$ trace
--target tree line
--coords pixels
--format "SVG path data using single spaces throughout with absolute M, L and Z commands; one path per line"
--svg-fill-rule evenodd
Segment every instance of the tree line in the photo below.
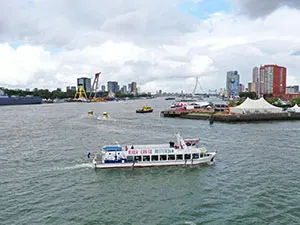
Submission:
M 300 98 L 296 98 L 292 99 L 287 103 L 283 103 L 280 99 L 279 97 L 275 98 L 272 98 L 272 96 L 264 96 L 266 100 L 267 101 L 271 104 L 276 106 L 284 108 L 293 106 L 296 104 L 300 105 Z M 239 105 L 243 103 L 248 96 L 251 99 L 257 99 L 257 97 L 256 92 L 241 92 L 239 95 L 239 96 L 241 99 L 237 101 L 230 101 L 230 103 L 229 105 L 233 107 Z
M 9 89 L 3 88 L 4 93 L 9 96 L 33 96 L 40 97 L 44 99 L 59 99 L 70 98 L 74 98 L 76 91 L 72 90 L 68 90 L 65 92 L 57 90 L 51 91 L 47 89 L 40 89 L 36 91 L 29 91 L 21 90 Z M 124 98 L 128 97 L 131 98 L 135 97 L 133 94 L 127 94 L 119 92 L 118 92 L 114 94 L 116 98 Z M 108 96 L 108 92 L 98 92 L 96 97 L 103 98 Z M 151 95 L 145 94 L 139 94 L 137 97 L 151 97 Z M 90 92 L 86 93 L 88 98 L 90 96 Z

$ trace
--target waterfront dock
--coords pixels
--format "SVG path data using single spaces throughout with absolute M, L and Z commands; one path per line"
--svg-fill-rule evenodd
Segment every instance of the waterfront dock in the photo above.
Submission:
M 166 111 L 162 111 L 161 114 L 162 117 L 175 117 L 187 119 L 190 119 L 205 120 L 223 122 L 244 122 L 267 121 L 274 121 L 295 120 L 300 120 L 300 113 L 287 112 L 279 113 L 263 113 L 243 114 L 239 114 L 217 113 L 207 113 L 191 111 L 184 111 L 168 110 Z

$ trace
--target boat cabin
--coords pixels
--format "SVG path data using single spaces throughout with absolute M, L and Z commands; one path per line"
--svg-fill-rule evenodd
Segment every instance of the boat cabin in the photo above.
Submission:
M 123 147 L 115 145 L 116 146 L 104 146 L 103 149 L 102 154 L 97 154 L 97 161 L 101 161 L 104 163 L 115 163 L 138 162 L 142 162 L 165 161 L 177 161 L 199 159 L 210 155 L 203 146 L 200 151 L 198 147 L 199 139 L 189 139 L 185 140 L 185 144 L 190 147 L 183 149 L 183 146 L 178 146 L 173 142 L 169 142 L 169 146 L 162 146 L 159 148 L 150 148 L 152 147 L 145 148 L 145 146 L 137 146 L 134 148 Z

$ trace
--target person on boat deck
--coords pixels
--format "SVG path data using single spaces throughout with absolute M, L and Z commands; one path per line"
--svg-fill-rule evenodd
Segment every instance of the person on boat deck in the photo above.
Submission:
M 126 145 L 125 148 L 126 152 L 128 149 L 128 147 Z
M 131 149 L 134 149 L 134 146 L 132 144 Z

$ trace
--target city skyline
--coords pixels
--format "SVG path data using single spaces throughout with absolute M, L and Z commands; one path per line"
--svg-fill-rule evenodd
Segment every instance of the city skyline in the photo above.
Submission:
M 130 1 L 120 5 L 116 0 L 73 4 L 67 1 L 61 5 L 58 0 L 48 1 L 22 1 L 12 4 L 7 0 L 0 2 L 0 8 L 4 10 L 0 15 L 0 19 L 5 25 L 0 35 L 0 86 L 25 89 L 35 87 L 53 89 L 74 85 L 73 81 L 78 77 L 91 77 L 96 72 L 101 70 L 100 84 L 105 84 L 110 80 L 117 80 L 121 83 L 134 79 L 142 90 L 154 92 L 161 89 L 170 92 L 193 92 L 195 77 L 199 77 L 199 81 L 204 90 L 225 88 L 224 73 L 231 70 L 237 70 L 241 76 L 240 83 L 247 84 L 251 79 L 253 66 L 263 64 L 277 64 L 287 68 L 287 86 L 300 85 L 300 66 L 297 62 L 300 58 L 300 31 L 295 23 L 289 23 L 300 19 L 300 2 L 282 1 L 269 1 L 267 7 L 261 8 L 256 0 L 239 1 L 231 0 L 216 0 L 213 5 L 210 0 L 202 0 L 172 1 L 174 0 L 143 2 Z M 44 8 L 48 12 L 40 14 Z

